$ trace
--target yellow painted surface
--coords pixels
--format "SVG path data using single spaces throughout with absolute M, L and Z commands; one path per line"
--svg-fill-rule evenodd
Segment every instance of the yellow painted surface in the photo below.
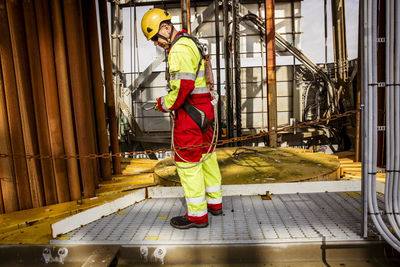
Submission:
M 74 201 L 37 208 L 0 215 L 0 244 L 49 244 L 51 237 L 51 230 L 50 225 L 59 220 L 96 206 L 104 204 L 131 193 L 129 191 L 90 199 L 83 199 L 82 204 L 78 204 L 77 201 Z M 30 221 L 30 225 L 25 223 Z
M 267 183 L 288 182 L 318 180 L 334 180 L 339 179 L 340 175 L 338 171 L 340 165 L 337 156 L 320 153 L 311 153 L 302 149 L 286 148 L 250 147 L 248 148 L 258 152 L 250 151 L 238 150 L 239 156 L 235 157 L 233 154 L 237 148 L 231 147 L 229 148 L 218 148 L 216 152 L 222 176 L 222 184 L 250 184 Z M 160 179 L 162 185 L 175 185 L 179 184 L 179 179 L 174 165 L 171 159 L 167 159 L 158 163 L 155 169 L 155 173 Z
M 353 161 L 354 157 L 350 154 L 352 152 L 345 152 L 347 153 L 345 158 L 340 158 L 340 153 L 339 156 L 341 177 L 341 179 L 346 180 L 361 180 L 362 168 L 361 162 L 355 162 Z M 376 176 L 376 181 L 380 182 L 385 183 L 385 181 L 386 173 L 377 173 Z
M 112 177 L 112 180 L 101 182 L 96 192 L 97 197 L 89 199 L 84 199 L 77 201 L 73 201 L 37 208 L 9 213 L 0 215 L 0 244 L 49 244 L 51 237 L 51 224 L 59 220 L 83 211 L 106 203 L 129 194 L 131 190 L 145 187 L 155 185 L 153 169 L 155 165 L 158 161 L 145 159 L 123 159 L 123 167 L 127 168 L 126 173 L 130 175 L 117 175 Z
M 130 190 L 142 188 L 155 185 L 155 183 L 149 183 L 145 184 L 141 184 L 135 185 L 137 184 L 129 185 L 122 185 L 109 187 L 103 187 L 96 190 L 96 194 L 99 196 L 105 196 L 121 192 L 130 191 Z

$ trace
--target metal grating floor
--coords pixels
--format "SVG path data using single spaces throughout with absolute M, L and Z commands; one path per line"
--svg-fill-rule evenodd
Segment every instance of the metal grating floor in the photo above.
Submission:
M 170 218 L 185 213 L 184 198 L 166 198 L 148 199 L 130 206 L 125 209 L 91 223 L 51 241 L 52 244 L 130 244 L 135 245 L 152 244 L 156 245 L 165 244 L 222 244 L 267 243 L 327 241 L 355 241 L 364 240 L 360 237 L 361 229 L 361 196 L 359 192 L 335 193 L 327 193 L 291 194 L 273 195 L 271 200 L 262 200 L 260 196 L 228 196 L 223 198 L 224 216 L 215 216 L 209 215 L 209 224 L 208 228 L 181 230 L 172 228 L 169 223 Z M 377 234 L 370 225 L 370 236 L 376 236 Z

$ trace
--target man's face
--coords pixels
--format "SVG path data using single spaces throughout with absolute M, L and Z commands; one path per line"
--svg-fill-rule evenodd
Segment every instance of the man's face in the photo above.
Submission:
M 168 50 L 169 46 L 168 42 L 164 39 L 159 37 L 160 35 L 166 38 L 169 38 L 171 29 L 170 25 L 166 24 L 162 24 L 157 34 L 151 38 L 155 46 L 158 46 L 164 49 L 164 50 Z

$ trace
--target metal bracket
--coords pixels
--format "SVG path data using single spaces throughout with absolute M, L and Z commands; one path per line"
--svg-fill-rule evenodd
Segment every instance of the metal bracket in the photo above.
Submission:
M 378 169 L 377 168 L 376 173 L 385 173 L 386 171 L 386 169 Z
M 167 249 L 163 247 L 157 247 L 154 251 L 153 255 L 155 259 L 156 264 L 157 263 L 164 264 L 164 257 L 165 257 L 167 253 Z
M 385 37 L 378 37 L 376 40 L 377 43 L 385 43 L 386 41 Z
M 377 130 L 380 131 L 385 131 L 386 130 L 386 126 L 377 126 Z
M 378 82 L 377 85 L 379 87 L 385 87 L 386 85 L 386 83 L 384 82 Z
M 66 248 L 59 248 L 57 252 L 58 255 L 54 257 L 52 256 L 51 249 L 47 248 L 45 248 L 42 253 L 43 258 L 46 264 L 51 263 L 59 263 L 64 264 L 64 259 L 67 257 L 68 253 L 68 249 Z

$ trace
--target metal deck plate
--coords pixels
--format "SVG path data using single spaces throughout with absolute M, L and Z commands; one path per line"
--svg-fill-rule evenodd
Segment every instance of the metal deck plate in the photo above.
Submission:
M 177 230 L 170 226 L 170 219 L 175 216 L 182 215 L 186 212 L 184 198 L 166 198 L 148 199 L 77 229 L 51 241 L 52 244 L 111 244 L 129 245 L 195 244 L 246 244 L 327 241 L 356 241 L 363 240 L 361 236 L 361 194 L 357 192 L 338 193 L 330 192 L 325 193 L 291 194 L 273 195 L 271 200 L 262 200 L 260 196 L 229 196 L 223 198 L 223 216 L 213 216 L 209 213 L 209 227 L 200 229 Z M 369 236 L 377 236 L 371 224 Z

